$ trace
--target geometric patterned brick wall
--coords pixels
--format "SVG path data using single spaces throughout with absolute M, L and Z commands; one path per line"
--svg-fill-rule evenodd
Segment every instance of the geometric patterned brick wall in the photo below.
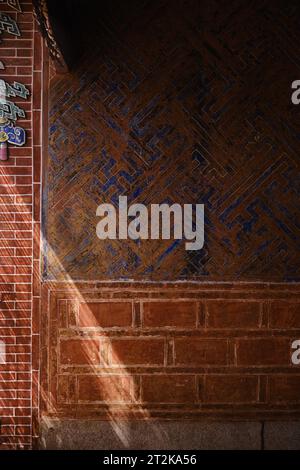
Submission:
M 247 281 L 294 281 L 300 279 L 299 174 L 299 109 L 291 103 L 291 82 L 300 77 L 298 29 L 299 5 L 296 1 L 214 2 L 156 0 L 150 3 L 133 2 L 129 10 L 123 2 L 101 2 L 101 10 L 94 5 L 90 13 L 99 20 L 88 25 L 91 44 L 83 58 L 70 75 L 53 78 L 50 85 L 49 149 L 45 201 L 45 232 L 47 243 L 43 274 L 45 279 L 115 279 Z M 186 252 L 181 241 L 100 241 L 96 236 L 96 207 L 103 202 L 117 202 L 118 196 L 126 194 L 131 202 L 204 203 L 206 212 L 205 245 L 201 251 Z

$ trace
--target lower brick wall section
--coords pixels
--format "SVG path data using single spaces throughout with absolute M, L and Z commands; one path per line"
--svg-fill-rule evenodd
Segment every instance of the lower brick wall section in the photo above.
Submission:
M 165 285 L 141 284 L 49 283 L 43 285 L 43 355 L 42 370 L 46 372 L 42 380 L 43 416 L 71 418 L 87 418 L 115 419 L 122 417 L 137 419 L 161 418 L 192 419 L 234 419 L 257 420 L 300 418 L 300 367 L 291 364 L 292 342 L 300 337 L 300 285 L 231 284 L 217 285 L 169 284 Z

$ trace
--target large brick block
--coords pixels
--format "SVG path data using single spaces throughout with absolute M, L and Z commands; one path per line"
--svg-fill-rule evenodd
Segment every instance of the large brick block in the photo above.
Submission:
M 111 360 L 113 364 L 126 365 L 138 365 L 142 364 L 147 365 L 164 365 L 165 347 L 165 342 L 163 338 L 131 338 L 129 339 L 113 339 L 111 342 Z
M 277 301 L 279 302 L 272 302 L 270 306 L 269 323 L 270 327 L 278 329 L 293 328 L 300 328 L 300 302 Z
M 67 340 L 62 340 L 60 343 L 60 360 L 62 364 L 66 364 L 70 365 L 77 364 L 88 364 L 92 365 L 100 363 L 99 340 L 85 340 L 69 339 Z
M 212 301 L 207 303 L 207 325 L 211 328 L 258 328 L 260 319 L 260 306 L 259 302 L 246 302 L 238 301 L 234 302 L 222 301 Z
M 300 402 L 300 375 L 287 375 L 283 376 L 273 376 L 269 377 L 269 394 L 271 402 L 283 402 L 287 403 L 292 402 Z
M 85 375 L 78 377 L 78 392 L 80 401 L 93 402 L 103 402 L 107 403 L 116 402 L 125 402 L 132 401 L 133 397 L 133 388 L 134 390 L 133 378 L 129 376 L 116 375 L 104 376 L 95 376 Z
M 33 147 L 31 138 L 34 115 L 32 104 L 32 96 L 41 94 L 41 84 L 32 87 L 32 72 L 34 64 L 33 57 L 35 46 L 33 39 L 34 22 L 32 12 L 32 3 L 20 0 L 22 13 L 17 13 L 8 2 L 1 2 L 0 11 L 5 12 L 17 20 L 22 36 L 16 40 L 6 34 L 1 35 L 0 55 L 5 67 L 1 72 L 1 78 L 9 83 L 19 82 L 29 86 L 31 96 L 26 100 L 13 97 L 9 99 L 26 111 L 25 120 L 18 120 L 18 124 L 27 130 L 27 141 L 24 147 L 9 145 L 9 160 L 0 162 L 0 193 L 7 195 L 0 198 L 0 236 L 1 240 L 0 265 L 1 283 L 7 286 L 4 290 L 0 285 L 0 290 L 5 292 L 0 300 L 1 319 L 0 338 L 6 335 L 5 342 L 7 347 L 6 364 L 1 364 L 0 368 L 8 372 L 16 373 L 16 378 L 0 384 L 1 393 L 6 392 L 6 386 L 11 393 L 11 399 L 2 404 L 0 415 L 5 414 L 6 407 L 11 417 L 10 423 L 13 430 L 9 433 L 10 437 L 1 432 L 0 449 L 30 448 L 32 429 L 32 407 L 36 404 L 34 391 L 36 384 L 35 373 L 39 365 L 39 342 L 36 337 L 31 338 L 30 326 L 33 322 L 31 310 L 32 298 L 32 273 L 33 217 L 32 196 L 33 190 L 32 159 Z M 28 422 L 24 423 L 19 422 L 19 418 L 27 416 Z M 8 298 L 9 291 L 14 292 L 14 298 Z M 31 373 L 26 378 L 25 371 Z M 17 425 L 26 423 L 26 427 Z
M 197 302 L 182 302 L 178 301 L 168 302 L 145 302 L 143 305 L 143 327 L 158 327 L 191 328 L 196 327 L 197 309 Z
M 281 366 L 291 364 L 291 342 L 288 338 L 273 337 L 271 338 L 268 337 L 264 338 L 239 339 L 237 343 L 237 364 L 247 366 L 262 366 L 266 365 Z
M 205 383 L 203 396 L 204 402 L 219 403 L 252 403 L 258 401 L 258 377 L 254 376 L 236 375 L 237 376 L 225 375 L 207 375 L 205 379 Z
M 88 302 L 86 303 L 81 303 L 79 307 L 79 321 L 78 325 L 81 327 L 100 327 L 104 328 L 119 327 L 128 327 L 132 326 L 132 303 L 128 302 Z
M 195 403 L 197 400 L 196 377 L 191 375 L 148 375 L 146 376 L 142 376 L 142 401 L 146 402 L 165 403 Z
M 182 338 L 175 339 L 175 363 L 178 365 L 208 365 L 206 366 L 224 365 L 228 363 L 228 344 L 226 339 L 209 339 L 184 337 Z

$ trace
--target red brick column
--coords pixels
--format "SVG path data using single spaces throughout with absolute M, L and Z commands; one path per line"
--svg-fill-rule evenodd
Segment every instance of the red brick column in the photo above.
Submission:
M 37 234 L 39 227 L 40 144 L 39 139 L 41 100 L 41 51 L 39 33 L 33 31 L 35 27 L 32 11 L 32 1 L 21 1 L 22 14 L 18 12 L 4 3 L 0 5 L 0 11 L 8 14 L 17 21 L 22 35 L 18 38 L 6 33 L 2 34 L 2 42 L 0 46 L 0 57 L 6 69 L 0 71 L 1 78 L 10 83 L 16 80 L 26 85 L 31 93 L 29 100 L 11 99 L 26 111 L 26 119 L 17 121 L 19 125 L 26 129 L 27 141 L 24 147 L 9 146 L 9 160 L 0 162 L 0 274 L 1 278 L 0 289 L 2 295 L 0 305 L 0 339 L 6 344 L 6 364 L 0 364 L 0 416 L 1 422 L 0 449 L 30 448 L 32 444 L 32 407 L 37 409 L 36 388 L 31 385 L 37 383 L 37 376 L 36 349 L 38 345 L 37 335 L 38 327 L 32 321 L 32 252 L 37 259 L 38 246 L 34 243 L 33 228 Z

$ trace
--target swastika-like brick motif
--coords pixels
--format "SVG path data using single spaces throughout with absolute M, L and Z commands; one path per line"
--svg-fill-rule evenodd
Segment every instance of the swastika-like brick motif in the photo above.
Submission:
M 299 108 L 291 103 L 291 82 L 300 78 L 299 1 L 239 1 L 155 0 L 126 2 L 118 1 L 100 2 L 99 11 L 93 10 L 94 22 L 89 31 L 91 42 L 79 64 L 69 75 L 52 77 L 50 86 L 49 151 L 45 205 L 45 246 L 44 277 L 48 279 L 120 279 L 177 280 L 181 279 L 300 281 L 299 137 L 300 133 Z M 96 208 L 101 202 L 117 203 L 119 195 L 128 195 L 128 203 L 205 203 L 205 245 L 201 251 L 185 251 L 184 241 L 136 241 L 128 240 L 100 241 L 96 235 Z

